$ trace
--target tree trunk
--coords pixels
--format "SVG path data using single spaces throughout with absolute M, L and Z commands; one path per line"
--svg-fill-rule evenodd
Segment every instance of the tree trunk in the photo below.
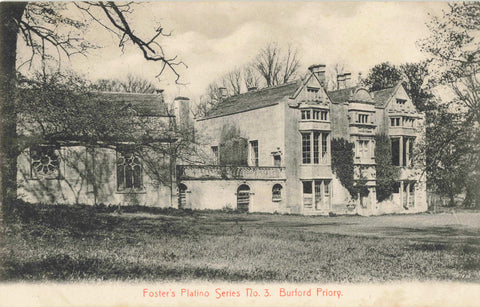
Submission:
M 21 18 L 27 4 L 26 2 L 4 2 L 0 4 L 0 144 L 1 182 L 0 209 L 2 214 L 16 198 L 17 194 L 17 158 L 18 154 L 17 149 L 17 138 L 16 127 L 17 121 L 14 96 L 16 73 L 17 38 L 19 29 L 18 22 Z

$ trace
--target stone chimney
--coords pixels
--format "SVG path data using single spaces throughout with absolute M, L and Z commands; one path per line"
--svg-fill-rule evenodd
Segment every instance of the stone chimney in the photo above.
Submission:
M 349 87 L 350 85 L 351 79 L 351 75 L 353 74 L 349 73 L 344 73 L 344 80 L 345 78 L 344 84 L 345 88 Z
M 184 127 L 188 126 L 191 122 L 190 105 L 190 99 L 187 97 L 185 97 L 178 96 L 174 99 L 173 104 L 173 110 L 176 122 L 178 127 Z
M 341 75 L 337 75 L 337 89 L 344 89 L 345 87 L 345 80 L 346 78 L 344 74 L 339 74 Z
M 316 75 L 322 86 L 323 88 L 325 85 L 325 67 L 327 67 L 323 64 L 313 64 L 315 65 L 311 65 L 308 69 L 313 73 Z
M 225 99 L 227 96 L 227 89 L 225 87 L 221 87 L 219 88 L 221 99 Z
M 161 101 L 163 104 L 164 100 L 164 89 L 155 89 L 155 94 L 159 95 L 161 97 Z

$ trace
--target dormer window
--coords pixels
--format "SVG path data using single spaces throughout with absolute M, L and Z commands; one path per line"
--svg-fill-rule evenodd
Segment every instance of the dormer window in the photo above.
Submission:
M 319 88 L 314 88 L 308 87 L 307 90 L 307 100 L 314 101 L 319 99 Z

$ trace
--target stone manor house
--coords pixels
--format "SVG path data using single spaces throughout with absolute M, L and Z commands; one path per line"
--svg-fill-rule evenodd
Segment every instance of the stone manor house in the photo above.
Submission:
M 416 110 L 401 83 L 393 87 L 373 92 L 361 86 L 346 87 L 350 74 L 338 75 L 339 91 L 325 91 L 325 65 L 312 65 L 306 78 L 278 86 L 262 89 L 251 89 L 245 93 L 223 98 L 205 117 L 196 119 L 194 125 L 201 149 L 208 156 L 202 164 L 190 164 L 165 158 L 157 162 L 170 164 L 169 184 L 155 182 L 148 175 L 150 165 L 126 150 L 121 143 L 115 148 L 87 148 L 80 146 L 47 145 L 25 150 L 18 159 L 19 197 L 31 202 L 130 204 L 191 209 L 232 209 L 247 212 L 292 213 L 309 215 L 348 214 L 370 215 L 388 213 L 413 213 L 427 210 L 424 167 L 413 157 L 416 145 L 424 139 L 424 115 Z M 122 100 L 129 103 L 152 121 L 187 121 L 189 99 L 178 96 L 173 103 L 173 113 L 168 113 L 162 95 L 148 94 L 103 93 L 106 99 Z M 375 135 L 381 133 L 390 136 L 393 163 L 401 170 L 392 197 L 377 203 L 376 187 Z M 369 192 L 352 196 L 332 170 L 331 139 L 344 139 L 354 144 L 354 180 L 363 182 Z

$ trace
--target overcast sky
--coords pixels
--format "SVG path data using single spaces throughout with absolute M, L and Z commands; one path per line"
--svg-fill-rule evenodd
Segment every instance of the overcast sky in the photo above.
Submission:
M 164 88 L 168 97 L 182 95 L 197 99 L 205 90 L 208 84 L 224 73 L 250 61 L 260 49 L 270 42 L 277 42 L 281 45 L 290 44 L 298 48 L 301 56 L 302 70 L 312 64 L 330 64 L 341 63 L 356 76 L 359 71 L 364 73 L 373 65 L 386 61 L 396 64 L 421 60 L 424 56 L 416 45 L 417 41 L 428 34 L 425 23 L 430 19 L 429 14 L 438 15 L 447 4 L 443 2 L 292 2 L 281 1 L 273 2 L 193 2 L 170 2 L 141 3 L 132 16 L 132 26 L 142 33 L 157 27 L 159 23 L 167 30 L 172 31 L 172 36 L 162 39 L 167 53 L 172 56 L 176 55 L 188 65 L 188 69 L 179 69 L 183 86 L 175 84 L 173 76 L 166 73 L 157 84 L 159 88 Z M 118 40 L 100 28 L 94 27 L 85 35 L 87 39 L 97 42 L 103 48 L 90 51 L 88 57 L 76 57 L 71 60 L 71 67 L 91 79 L 121 77 L 130 72 L 152 80 L 159 70 L 159 65 L 145 61 L 137 49 L 128 48 L 122 53 L 118 47 Z

